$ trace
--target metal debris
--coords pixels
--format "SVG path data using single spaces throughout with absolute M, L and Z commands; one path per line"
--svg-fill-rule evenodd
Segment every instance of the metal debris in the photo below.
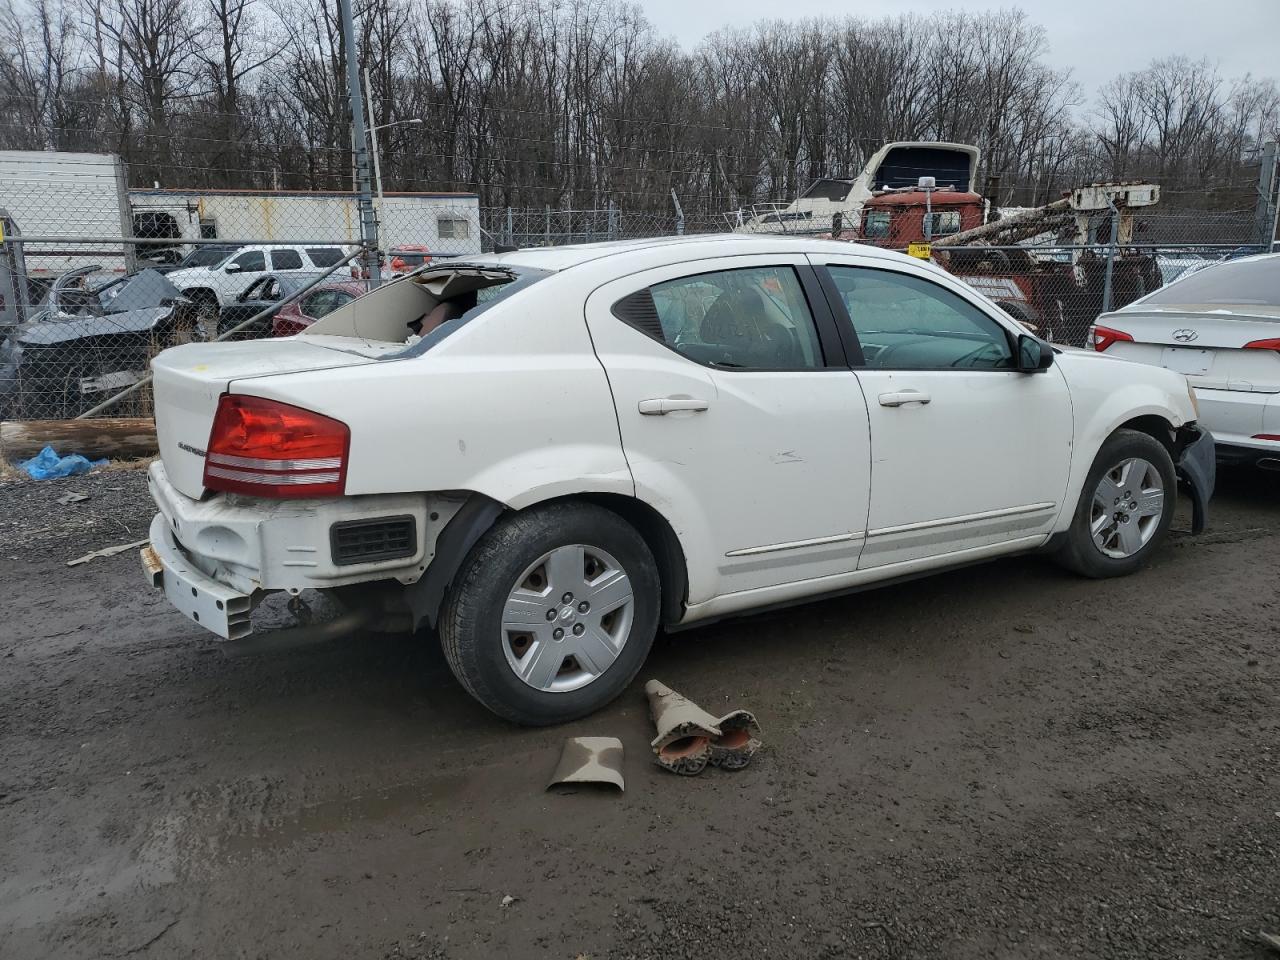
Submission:
M 76 566 L 90 561 L 94 559 L 113 556 L 127 551 L 145 546 L 151 541 L 147 539 L 105 548 L 92 552 L 67 562 L 67 566 Z
M 1259 930 L 1256 934 L 1257 942 L 1274 950 L 1280 954 L 1280 936 Z
M 623 745 L 619 739 L 611 737 L 580 737 L 567 739 L 560 760 L 546 788 L 567 783 L 597 783 L 615 786 L 621 791 L 625 790 L 622 771 Z
M 644 685 L 657 735 L 652 744 L 658 765 L 682 775 L 697 775 L 709 764 L 728 770 L 738 770 L 748 765 L 761 746 L 761 728 L 755 716 L 747 710 L 736 709 L 722 717 L 715 718 L 688 699 L 654 679 Z
M 60 505 L 67 505 L 88 500 L 89 496 L 86 494 L 75 492 L 68 492 L 58 499 L 57 502 Z
M 711 759 L 711 740 L 721 736 L 722 732 L 716 719 L 686 698 L 656 680 L 649 680 L 645 686 L 651 715 L 658 734 L 651 744 L 658 764 L 678 774 L 695 775 L 701 772 Z
M 738 770 L 747 766 L 761 746 L 761 729 L 754 715 L 746 710 L 735 710 L 716 721 L 722 735 L 711 740 L 710 763 L 727 770 Z

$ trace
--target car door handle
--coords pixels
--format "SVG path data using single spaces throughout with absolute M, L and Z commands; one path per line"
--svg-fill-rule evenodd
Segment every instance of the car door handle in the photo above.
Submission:
M 664 415 L 679 411 L 700 412 L 707 410 L 709 406 L 709 401 L 703 399 L 684 397 L 668 397 L 640 400 L 638 404 L 639 413 L 643 415 Z
M 915 403 L 925 405 L 931 402 L 931 396 L 927 393 L 916 390 L 904 390 L 904 391 L 884 393 L 879 395 L 878 400 L 880 405 L 888 407 L 898 407 L 906 404 Z

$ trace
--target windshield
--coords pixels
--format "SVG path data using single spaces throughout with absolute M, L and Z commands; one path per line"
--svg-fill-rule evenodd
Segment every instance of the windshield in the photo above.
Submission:
M 1266 257 L 1254 260 L 1241 260 L 1217 264 L 1189 274 L 1152 294 L 1141 301 L 1141 307 L 1169 305 L 1253 305 L 1280 306 L 1280 257 Z
M 216 246 L 206 246 L 194 250 L 180 261 L 177 268 L 198 267 L 215 267 L 219 265 L 235 252 L 236 247 Z

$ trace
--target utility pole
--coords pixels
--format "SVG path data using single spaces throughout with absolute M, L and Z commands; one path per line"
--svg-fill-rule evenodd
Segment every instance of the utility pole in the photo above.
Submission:
M 377 136 L 378 126 L 374 124 L 376 119 L 373 108 L 371 83 L 369 70 L 366 65 L 364 72 L 365 94 L 367 99 L 369 132 L 370 142 L 372 153 L 374 173 L 374 179 L 378 203 L 377 210 L 380 226 L 383 213 L 383 192 Z
M 1255 218 L 1255 239 L 1263 252 L 1270 252 L 1275 239 L 1277 216 L 1280 212 L 1277 194 L 1277 165 L 1280 160 L 1276 140 L 1264 144 L 1261 160 Z
M 346 69 L 357 180 L 359 216 L 361 227 L 361 239 L 365 246 L 364 260 L 371 287 L 377 287 L 381 281 L 379 265 L 378 227 L 372 197 L 363 97 L 361 95 L 351 0 L 338 0 L 346 55 Z

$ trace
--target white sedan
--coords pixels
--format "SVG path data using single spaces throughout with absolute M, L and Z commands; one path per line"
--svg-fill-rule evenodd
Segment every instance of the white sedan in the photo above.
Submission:
M 530 250 L 428 267 L 351 302 L 291 339 L 177 346 L 153 361 L 160 454 L 149 480 L 158 509 L 143 563 L 179 611 L 231 642 L 251 632 L 252 607 L 272 591 L 330 590 L 361 611 L 403 611 L 408 625 L 435 628 L 457 678 L 486 707 L 519 723 L 546 724 L 583 716 L 616 697 L 640 669 L 659 625 L 672 629 L 1012 554 L 1047 550 L 1087 577 L 1117 576 L 1138 570 L 1167 534 L 1180 478 L 1192 493 L 1196 531 L 1203 527 L 1214 478 L 1213 438 L 1197 424 L 1196 400 L 1183 375 L 1083 351 L 1058 351 L 1030 335 L 992 303 L 933 265 L 878 249 L 820 240 L 731 235 Z
M 1117 311 L 1099 317 L 1089 336 L 1094 349 L 1120 358 L 1163 367 L 1185 374 L 1196 390 L 1202 409 L 1202 423 L 1214 433 L 1220 460 L 1251 463 L 1273 470 L 1280 469 L 1280 254 L 1269 254 L 1222 262 L 1188 274 Z

